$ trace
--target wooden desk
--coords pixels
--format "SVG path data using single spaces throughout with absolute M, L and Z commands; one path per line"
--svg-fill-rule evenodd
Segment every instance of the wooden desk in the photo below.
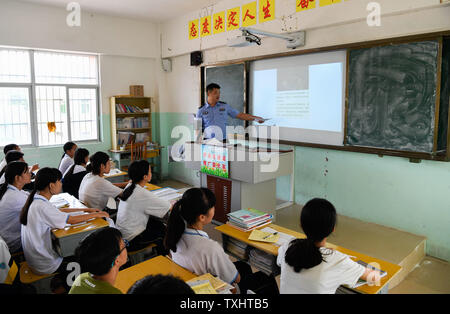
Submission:
M 61 229 L 53 229 L 51 233 L 52 241 L 54 250 L 62 257 L 72 256 L 77 246 L 86 236 L 101 228 L 108 227 L 109 223 L 102 218 L 96 218 L 89 221 L 75 225 L 71 225 Z M 86 206 L 73 196 L 67 193 L 62 193 L 52 197 L 51 202 L 57 202 L 62 199 L 68 202 L 69 206 L 63 206 L 63 208 L 88 208 Z
M 161 187 L 159 187 L 159 186 L 148 183 L 147 183 L 145 187 L 147 190 L 152 191 L 159 189 L 161 189 Z
M 364 285 L 354 289 L 351 289 L 347 287 L 341 286 L 344 292 L 351 291 L 358 293 L 370 294 L 387 293 L 389 283 L 396 274 L 401 270 L 400 266 L 363 254 L 329 243 L 327 243 L 327 247 L 331 248 L 347 255 L 357 257 L 353 260 L 362 260 L 368 263 L 377 263 L 381 269 L 387 272 L 387 275 L 381 279 L 380 286 L 372 286 Z M 279 247 L 274 244 L 248 240 L 248 238 L 251 232 L 244 232 L 236 229 L 226 224 L 221 225 L 215 228 L 215 229 L 222 233 L 223 247 L 227 253 L 236 257 L 238 257 L 227 250 L 228 241 L 230 237 L 242 242 L 251 247 L 256 248 L 269 254 L 273 255 L 272 266 L 273 271 L 272 275 L 276 276 L 280 273 L 280 269 L 276 263 L 276 258 L 278 255 L 278 249 Z M 293 236 L 297 238 L 307 238 L 304 234 L 293 231 L 271 223 L 268 227 Z M 266 228 L 265 226 L 260 229 Z
M 131 286 L 137 281 L 149 275 L 155 275 L 159 274 L 166 275 L 172 275 L 180 278 L 185 281 L 195 278 L 197 275 L 191 272 L 180 266 L 167 257 L 165 256 L 158 256 L 151 259 L 125 269 L 119 272 L 115 283 L 115 287 L 122 291 L 125 294 Z
M 108 180 L 113 183 L 120 183 L 125 181 L 125 177 L 129 174 L 127 172 L 123 171 L 120 170 L 120 172 L 112 174 L 104 174 L 104 178 L 107 180 Z M 117 170 L 113 171 L 116 172 L 116 171 Z

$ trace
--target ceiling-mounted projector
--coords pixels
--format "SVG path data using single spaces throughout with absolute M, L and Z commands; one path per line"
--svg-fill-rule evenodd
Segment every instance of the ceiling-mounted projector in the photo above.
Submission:
M 238 36 L 237 38 L 228 40 L 227 45 L 229 47 L 244 47 L 257 44 L 257 45 L 261 45 L 261 39 L 255 34 L 271 37 L 279 38 L 287 41 L 287 48 L 292 49 L 305 45 L 305 31 L 300 31 L 291 33 L 281 34 L 272 33 L 268 32 L 245 27 L 238 29 L 242 31 L 242 36 Z

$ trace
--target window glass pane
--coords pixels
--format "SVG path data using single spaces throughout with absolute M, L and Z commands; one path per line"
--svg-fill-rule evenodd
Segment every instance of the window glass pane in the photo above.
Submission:
M 30 108 L 29 97 L 29 88 L 15 88 L 0 87 L 0 146 L 4 146 L 13 143 L 20 145 L 24 145 L 31 144 Z
M 71 84 L 98 85 L 97 57 L 89 55 L 80 55 L 46 52 L 34 52 L 35 73 L 36 83 L 55 84 Z
M 97 118 L 97 94 L 96 89 L 69 89 L 70 110 L 71 128 L 72 141 L 98 139 Z
M 30 61 L 29 52 L 21 50 L 0 49 L 0 82 L 13 83 L 30 83 L 31 81 Z
M 37 121 L 39 146 L 47 145 L 62 144 L 68 141 L 67 109 L 66 91 L 66 87 L 52 86 L 37 86 L 36 89 Z

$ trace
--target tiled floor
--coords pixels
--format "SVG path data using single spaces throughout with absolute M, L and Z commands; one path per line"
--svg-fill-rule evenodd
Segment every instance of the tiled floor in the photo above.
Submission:
M 363 222 L 343 216 L 339 216 L 335 233 L 330 237 L 329 242 L 334 243 L 365 254 L 378 257 L 394 263 L 399 263 L 400 259 L 408 252 L 408 247 L 413 247 L 423 241 L 423 237 L 418 236 L 406 233 L 390 228 L 383 227 L 373 224 Z M 450 263 L 432 257 L 426 256 L 403 281 L 394 288 L 390 289 L 390 293 L 397 294 L 450 294 Z M 301 206 L 294 204 L 294 205 L 277 211 L 276 223 L 282 226 L 301 232 L 299 225 L 299 221 Z M 214 229 L 215 225 L 211 224 L 205 227 L 205 231 L 209 234 L 211 238 L 221 243 L 221 234 Z M 168 186 L 179 189 L 190 187 L 182 182 L 168 180 L 157 185 L 164 187 Z M 371 234 L 367 238 L 365 234 Z M 388 240 L 395 238 L 396 241 Z M 279 282 L 279 275 L 276 280 Z

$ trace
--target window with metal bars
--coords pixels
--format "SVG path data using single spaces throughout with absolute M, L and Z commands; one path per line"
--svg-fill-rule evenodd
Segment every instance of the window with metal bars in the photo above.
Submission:
M 69 141 L 90 141 L 99 139 L 99 72 L 97 55 L 65 53 L 58 52 L 3 48 L 0 47 L 0 146 L 14 143 L 24 146 L 30 145 L 37 146 L 59 145 Z

